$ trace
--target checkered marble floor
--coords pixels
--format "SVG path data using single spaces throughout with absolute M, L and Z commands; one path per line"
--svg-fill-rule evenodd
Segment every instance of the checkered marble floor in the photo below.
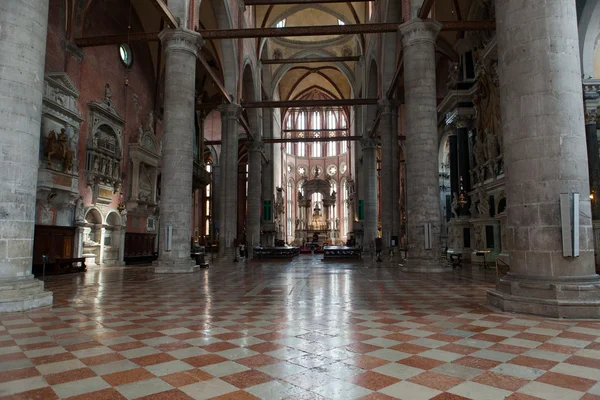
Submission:
M 463 271 L 432 275 L 401 273 L 392 261 L 377 266 L 369 260 L 344 263 L 321 262 L 319 256 L 302 256 L 291 262 L 212 263 L 211 268 L 189 276 L 155 275 L 140 267 L 100 268 L 81 274 L 48 277 L 46 286 L 55 293 L 54 307 L 27 313 L 0 315 L 0 397 L 15 399 L 287 399 L 440 399 L 514 400 L 553 399 L 600 399 L 600 323 L 592 321 L 562 321 L 496 312 L 486 306 L 485 290 L 492 286 L 493 273 L 467 269 Z

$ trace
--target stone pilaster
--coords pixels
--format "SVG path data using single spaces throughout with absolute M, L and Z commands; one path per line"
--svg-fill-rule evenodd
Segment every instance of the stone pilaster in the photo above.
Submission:
M 377 157 L 376 152 L 377 144 L 377 140 L 369 138 L 363 137 L 361 143 L 363 158 L 363 168 L 364 196 L 364 228 L 363 245 L 365 249 L 369 249 L 369 244 L 378 237 L 378 217 L 377 184 Z
M 382 100 L 380 103 L 381 118 L 379 128 L 381 136 L 381 199 L 382 237 L 384 241 L 384 246 L 389 246 L 393 230 L 394 210 L 398 206 L 394 202 L 394 193 L 393 189 L 394 185 L 393 181 L 394 177 L 393 170 L 398 168 L 398 161 L 393 159 L 394 136 L 397 137 L 397 133 L 392 131 L 392 105 L 389 100 Z
M 154 273 L 186 273 L 195 271 L 199 268 L 190 258 L 192 210 L 193 148 L 195 89 L 196 56 L 202 43 L 201 36 L 195 32 L 180 28 L 163 30 L 159 35 L 165 55 L 165 82 L 162 161 L 162 186 L 160 206 L 160 226 L 159 259 L 153 263 Z M 169 241 L 167 232 L 173 232 Z
M 399 133 L 398 124 L 398 103 L 395 101 L 391 101 L 392 140 L 391 144 L 392 156 L 392 187 L 391 185 L 392 193 L 392 235 L 398 238 L 396 246 L 399 246 L 400 232 L 400 185 L 399 150 L 398 131 Z
M 261 182 L 262 152 L 264 149 L 264 143 L 261 141 L 253 141 L 248 143 L 249 160 L 248 171 L 247 225 L 247 244 L 252 247 L 260 244 L 261 214 L 261 189 L 262 185 Z M 271 205 L 272 213 L 274 213 L 274 204 Z
M 1 0 L 0 5 L 0 106 L 0 140 L 2 150 L 0 154 L 0 312 L 23 311 L 52 304 L 52 293 L 44 291 L 43 282 L 34 279 L 31 273 L 34 235 L 37 178 L 44 80 L 44 71 L 49 0 Z
M 237 104 L 223 104 L 219 109 L 221 114 L 222 128 L 221 132 L 222 137 L 221 154 L 220 160 L 221 166 L 220 217 L 221 226 L 219 240 L 219 255 L 231 254 L 233 245 L 237 235 L 237 214 L 238 172 L 238 122 L 241 112 L 241 106 Z
M 406 163 L 407 239 L 408 259 L 402 269 L 409 271 L 436 272 L 447 269 L 440 263 L 441 247 L 440 239 L 441 219 L 439 202 L 438 153 L 438 140 L 437 121 L 435 41 L 442 25 L 435 21 L 423 21 L 414 19 L 398 27 L 403 42 L 406 116 Z M 426 237 L 427 231 L 431 232 Z
M 576 8 L 574 2 L 567 0 L 505 0 L 496 3 L 496 9 L 502 125 L 506 179 L 507 206 L 506 243 L 510 256 L 510 272 L 497 282 L 496 289 L 487 291 L 490 304 L 508 312 L 522 312 L 554 317 L 573 318 L 600 318 L 600 277 L 595 274 L 584 115 L 582 101 Z M 560 193 L 580 193 L 579 230 L 574 233 L 580 238 L 580 257 L 563 257 L 560 204 Z
M 220 231 L 221 226 L 220 217 L 221 203 L 220 199 L 221 193 L 221 187 L 222 183 L 221 178 L 221 166 L 218 164 L 213 164 L 212 169 L 212 194 L 213 198 L 212 207 L 213 229 L 211 233 L 213 239 L 217 239 L 216 238 L 217 231 Z

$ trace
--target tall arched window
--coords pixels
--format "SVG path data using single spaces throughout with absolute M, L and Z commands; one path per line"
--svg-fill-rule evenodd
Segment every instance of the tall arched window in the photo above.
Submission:
M 287 117 L 285 126 L 287 130 L 291 130 L 293 126 L 293 122 L 292 118 Z M 287 142 L 286 145 L 286 153 L 291 154 L 293 153 L 293 143 L 291 142 Z M 282 135 L 286 138 L 290 139 L 292 138 L 292 134 L 288 132 L 286 135 Z
M 289 238 L 294 234 L 292 233 L 293 227 L 293 200 L 294 192 L 293 188 L 294 186 L 292 181 L 290 180 L 287 185 L 287 196 L 286 194 L 287 200 L 287 234 Z
M 307 129 L 307 115 L 306 111 L 301 111 L 298 116 L 297 124 L 296 125 L 298 130 L 302 131 Z M 296 155 L 300 157 L 306 157 L 306 142 L 300 142 L 296 144 L 297 148 Z M 305 132 L 299 132 L 297 136 L 299 138 L 305 138 Z
M 345 178 L 342 183 L 342 191 L 341 195 L 343 211 L 343 215 L 342 234 L 346 237 L 350 231 L 350 225 L 351 221 L 349 219 L 349 215 L 350 211 L 348 201 L 348 188 L 347 181 Z
M 333 111 L 329 110 L 327 113 L 327 129 L 338 129 L 336 115 Z M 333 141 L 329 141 L 327 145 L 327 156 L 337 156 L 337 142 Z M 337 136 L 337 132 L 333 131 L 330 131 L 328 137 L 332 138 Z
M 210 236 L 210 230 L 211 226 L 210 222 L 212 215 L 212 179 L 211 183 L 207 184 L 205 190 L 205 229 L 204 236 Z M 209 162 L 206 166 L 206 170 L 210 175 L 212 172 L 212 166 Z
M 311 128 L 314 130 L 313 135 L 314 138 L 321 138 L 321 132 L 320 132 L 322 124 L 321 123 L 321 112 L 315 110 L 312 114 Z M 312 142 L 312 157 L 322 157 L 322 142 Z

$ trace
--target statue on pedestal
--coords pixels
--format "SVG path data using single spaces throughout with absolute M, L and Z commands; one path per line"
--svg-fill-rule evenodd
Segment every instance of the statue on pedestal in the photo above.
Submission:
M 74 218 L 75 224 L 84 223 L 85 223 L 85 214 L 83 202 L 83 197 L 79 196 L 76 201 L 75 206 L 75 211 Z
M 456 192 L 454 192 L 453 195 L 453 199 L 451 205 L 451 211 L 454 218 L 458 218 L 458 207 L 459 209 L 458 200 L 458 196 Z

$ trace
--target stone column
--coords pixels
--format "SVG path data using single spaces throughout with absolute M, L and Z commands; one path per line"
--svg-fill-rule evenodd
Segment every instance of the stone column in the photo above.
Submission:
M 363 242 L 365 250 L 368 250 L 370 243 L 378 237 L 378 213 L 377 190 L 377 157 L 376 152 L 377 144 L 377 140 L 369 138 L 363 137 L 361 143 L 363 158 L 363 171 L 364 193 L 364 237 Z
M 408 259 L 402 269 L 407 271 L 436 272 L 444 271 L 447 266 L 440 264 L 441 248 L 440 238 L 441 224 L 438 167 L 438 144 L 435 57 L 435 42 L 441 27 L 437 21 L 423 21 L 414 19 L 401 25 L 399 29 L 402 38 L 405 64 L 404 68 L 406 113 L 406 173 L 407 239 Z M 426 239 L 426 229 L 430 229 L 430 234 Z
M 236 104 L 223 104 L 219 109 L 221 114 L 222 128 L 221 163 L 221 179 L 220 202 L 220 219 L 221 225 L 219 251 L 220 256 L 232 254 L 232 250 L 233 242 L 237 234 L 237 210 L 238 176 L 238 121 L 241 111 L 241 107 Z
M 393 158 L 393 145 L 392 118 L 391 105 L 389 100 L 382 100 L 380 103 L 381 117 L 379 126 L 381 137 L 381 186 L 383 190 L 381 190 L 381 197 L 382 235 L 384 242 L 384 246 L 389 246 L 393 228 L 394 209 L 393 182 L 394 176 L 393 171 L 394 167 Z
M 162 157 L 162 184 L 160 208 L 160 227 L 159 258 L 153 264 L 155 273 L 187 273 L 196 271 L 200 268 L 190 259 L 191 246 L 192 200 L 193 157 L 195 90 L 195 79 L 196 57 L 202 42 L 201 36 L 195 32 L 179 28 L 163 30 L 159 36 L 163 46 L 165 57 L 164 131 Z M 167 248 L 169 239 L 167 234 L 171 230 L 171 249 Z
M 391 100 L 392 139 L 391 143 L 392 155 L 392 184 L 391 188 L 392 190 L 392 236 L 396 236 L 399 242 L 400 228 L 400 205 L 399 201 L 400 191 L 400 181 L 399 158 L 398 127 L 398 103 Z M 398 241 L 395 246 L 399 246 Z
M 588 173 L 576 11 L 575 2 L 568 0 L 504 0 L 496 3 L 501 109 L 506 176 L 507 216 L 506 236 L 510 259 L 510 273 L 498 281 L 495 289 L 488 291 L 488 299 L 491 305 L 509 312 L 522 312 L 561 318 L 600 318 L 600 277 L 595 274 Z M 580 193 L 580 229 L 574 233 L 580 238 L 580 257 L 563 257 L 560 204 L 560 193 Z
M 221 178 L 221 166 L 217 164 L 212 164 L 212 194 L 213 198 L 212 205 L 212 212 L 211 216 L 213 221 L 213 232 L 212 230 L 213 239 L 216 239 L 216 230 L 218 227 L 219 233 L 221 230 L 220 212 L 221 208 L 220 204 L 221 186 L 222 185 Z
M 0 312 L 23 311 L 52 304 L 52 293 L 44 291 L 43 282 L 34 279 L 31 273 L 35 222 L 36 193 L 44 79 L 44 70 L 49 0 L 1 0 L 0 5 L 0 98 L 0 140 L 2 150 L 0 154 Z
M 247 242 L 251 249 L 255 246 L 260 244 L 261 216 L 262 212 L 261 191 L 261 182 L 262 152 L 265 144 L 261 141 L 253 141 L 248 143 L 248 150 L 249 154 L 248 159 L 249 163 L 248 170 L 248 194 L 247 203 L 248 207 L 247 214 Z M 272 215 L 274 211 L 274 206 L 272 203 Z

